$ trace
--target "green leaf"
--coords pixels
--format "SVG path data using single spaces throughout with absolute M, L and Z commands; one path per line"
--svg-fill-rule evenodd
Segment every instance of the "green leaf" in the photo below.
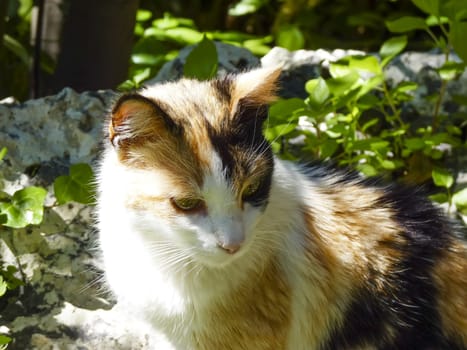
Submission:
M 3 160 L 3 159 L 7 153 L 7 149 L 6 147 L 2 147 L 0 150 L 0 161 Z
M 70 167 L 69 175 L 58 176 L 54 182 L 54 191 L 58 204 L 63 204 L 72 201 L 84 204 L 93 204 L 95 196 L 93 185 L 94 177 L 91 167 L 87 164 L 75 164 Z
M 431 200 L 441 204 L 443 203 L 447 203 L 449 199 L 447 193 L 443 192 L 441 192 L 429 196 L 429 197 Z
M 343 95 L 351 90 L 356 84 L 360 78 L 359 74 L 354 71 L 346 75 L 334 78 L 328 79 L 326 82 L 330 92 L 337 97 Z
M 14 193 L 9 202 L 0 202 L 0 212 L 7 216 L 7 222 L 3 225 L 14 228 L 21 228 L 31 224 L 41 224 L 43 216 L 43 205 L 47 192 L 44 188 L 38 187 L 28 187 Z
M 302 49 L 304 47 L 305 41 L 304 35 L 298 27 L 293 25 L 289 25 L 280 28 L 277 37 L 276 42 L 278 46 L 285 48 L 291 51 Z
M 378 173 L 377 169 L 373 166 L 367 163 L 362 163 L 364 164 L 358 164 L 357 166 L 357 170 L 364 174 L 365 176 L 369 176 L 369 177 L 378 175 Z
M 376 74 L 382 73 L 381 72 L 381 68 L 377 58 L 374 56 L 353 56 L 349 57 L 349 67 L 352 69 L 356 69 L 370 72 Z
M 324 104 L 328 98 L 330 94 L 330 92 L 325 80 L 320 77 L 319 78 L 310 80 L 306 82 L 305 88 L 309 95 L 309 100 L 308 100 L 313 107 L 318 108 Z
M 392 21 L 387 21 L 385 22 L 388 29 L 392 32 L 397 33 L 401 33 L 408 32 L 414 30 L 421 29 L 423 30 L 427 28 L 427 26 L 424 19 L 420 17 L 410 16 L 405 16 Z
M 1 272 L 0 270 L 0 297 L 4 295 L 6 293 L 7 289 L 7 283 L 6 283 L 1 275 L 2 270 Z
M 326 159 L 332 156 L 338 148 L 338 143 L 333 139 L 327 139 L 319 146 L 320 154 L 320 158 L 322 159 Z
M 437 70 L 443 80 L 452 80 L 456 78 L 459 75 L 463 73 L 465 68 L 465 64 L 451 61 L 447 61 L 439 68 Z
M 11 342 L 12 339 L 10 337 L 3 335 L 0 334 L 0 346 L 3 345 L 5 345 Z M 6 349 L 6 347 L 0 347 L 0 349 Z
M 427 25 L 428 26 L 438 26 L 441 24 L 445 24 L 449 23 L 449 18 L 444 16 L 440 17 L 432 15 L 430 15 L 425 21 L 425 22 Z
M 463 21 L 456 21 L 452 23 L 450 30 L 450 39 L 454 49 L 461 59 L 467 64 L 467 45 L 465 44 L 466 40 L 467 26 L 467 22 Z
M 420 9 L 424 12 L 431 15 L 439 15 L 440 7 L 440 0 L 412 0 L 412 4 L 413 3 Z
M 292 98 L 288 99 L 281 99 L 272 104 L 269 109 L 269 121 L 275 124 L 280 121 L 281 122 L 286 122 L 293 115 L 295 111 L 303 109 L 306 107 L 305 103 L 302 99 L 298 98 Z
M 382 59 L 381 65 L 384 66 L 393 58 L 404 50 L 407 45 L 408 41 L 406 34 L 401 36 L 393 37 L 384 42 L 379 51 L 379 53 Z
M 186 58 L 186 62 L 184 66 L 184 77 L 194 78 L 200 80 L 206 80 L 211 78 L 215 76 L 217 72 L 218 64 L 218 57 L 216 47 L 214 43 L 205 36 L 204 36 L 200 43 L 194 48 Z
M 440 187 L 449 188 L 453 185 L 454 179 L 452 175 L 448 170 L 440 168 L 434 168 L 432 171 L 432 178 L 435 185 Z
M 415 137 L 411 138 L 406 139 L 404 144 L 409 150 L 414 151 L 420 150 L 424 149 L 426 145 L 423 139 Z
M 148 10 L 144 9 L 138 9 L 136 16 L 136 21 L 139 22 L 144 22 L 150 20 L 152 16 L 152 12 Z
M 455 207 L 462 208 L 467 207 L 467 188 L 465 188 L 455 193 L 454 194 L 452 198 L 453 203 L 457 206 Z
M 18 41 L 14 38 L 8 35 L 9 34 L 4 34 L 3 37 L 3 42 L 4 46 L 20 59 L 25 65 L 29 67 L 30 63 L 30 56 L 28 52 L 24 46 Z
M 241 0 L 228 10 L 228 14 L 231 16 L 242 16 L 248 14 L 254 13 L 258 10 L 268 2 L 267 0 Z
M 296 123 L 289 123 L 285 124 L 281 124 L 269 127 L 265 130 L 265 135 L 267 140 L 271 142 L 275 141 L 276 140 L 280 137 L 285 136 L 290 133 L 296 129 Z

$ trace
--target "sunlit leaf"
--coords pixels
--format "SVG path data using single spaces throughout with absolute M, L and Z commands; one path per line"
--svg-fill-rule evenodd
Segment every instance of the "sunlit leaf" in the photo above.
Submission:
M 455 193 L 454 194 L 452 198 L 453 203 L 457 206 L 455 207 L 462 208 L 467 207 L 467 188 L 465 188 Z
M 310 80 L 306 83 L 305 88 L 309 95 L 309 102 L 313 107 L 317 108 L 324 104 L 328 98 L 330 94 L 330 92 L 325 80 L 320 77 L 319 78 Z
M 94 189 L 92 184 L 94 181 L 94 176 L 91 167 L 87 164 L 75 164 L 70 167 L 69 175 L 58 176 L 54 182 L 54 191 L 58 204 L 63 204 L 72 201 L 78 202 L 84 204 L 93 204 L 95 196 Z
M 360 78 L 359 74 L 354 71 L 346 75 L 335 78 L 328 79 L 326 82 L 330 92 L 335 96 L 339 96 L 344 94 L 348 92 L 357 83 Z
M 445 24 L 449 23 L 449 18 L 444 16 L 440 17 L 432 15 L 430 15 L 425 21 L 425 22 L 427 25 L 428 26 L 437 26 L 441 24 Z
M 381 72 L 381 68 L 377 58 L 374 56 L 353 56 L 349 57 L 349 67 L 352 69 L 357 69 L 367 71 L 372 73 L 377 74 Z
M 152 12 L 148 10 L 144 9 L 138 9 L 137 12 L 136 17 L 136 21 L 139 22 L 144 22 L 149 20 L 152 16 Z
M 439 15 L 440 7 L 440 0 L 412 0 L 412 4 L 413 3 L 420 9 L 426 13 L 432 15 Z M 446 1 L 444 0 L 442 0 L 442 1 Z
M 7 153 L 7 149 L 6 147 L 2 147 L 0 150 L 0 161 L 4 158 Z
M 276 42 L 278 46 L 285 48 L 291 51 L 302 49 L 304 47 L 305 41 L 304 35 L 298 27 L 293 25 L 289 25 L 280 28 L 277 37 Z
M 0 202 L 0 211 L 2 214 L 7 216 L 7 222 L 2 224 L 9 227 L 18 228 L 24 227 L 31 224 L 39 224 L 42 222 L 43 214 L 43 205 L 47 192 L 44 188 L 31 186 L 20 190 L 14 193 L 9 202 Z
M 267 3 L 267 0 L 241 0 L 232 7 L 229 9 L 228 14 L 231 16 L 242 16 L 248 14 L 254 13 L 255 12 Z
M 453 184 L 454 180 L 453 176 L 448 170 L 440 168 L 434 168 L 432 171 L 432 178 L 435 185 L 441 187 L 450 188 Z
M 384 66 L 393 58 L 404 50 L 407 45 L 408 41 L 406 34 L 401 36 L 393 37 L 384 42 L 379 51 L 379 53 L 382 59 L 381 65 Z
M 281 99 L 272 104 L 269 109 L 269 120 L 275 122 L 275 123 L 280 121 L 284 122 L 288 120 L 288 118 L 292 115 L 294 111 L 303 109 L 306 107 L 305 103 L 302 99 L 298 98 L 292 98 L 288 99 Z
M 457 62 L 449 61 L 447 61 L 439 68 L 437 70 L 443 80 L 452 80 L 454 79 L 459 75 L 463 73 L 465 69 L 465 64 Z
M 206 80 L 211 78 L 215 76 L 217 72 L 218 63 L 218 59 L 217 50 L 215 44 L 205 36 L 204 36 L 202 40 L 190 53 L 187 57 L 186 62 L 184 66 L 184 76 L 201 80 Z
M 2 346 L 7 346 L 5 345 L 9 343 L 13 340 L 10 337 L 0 334 L 0 349 L 2 349 Z M 6 347 L 3 347 L 3 349 L 6 349 Z

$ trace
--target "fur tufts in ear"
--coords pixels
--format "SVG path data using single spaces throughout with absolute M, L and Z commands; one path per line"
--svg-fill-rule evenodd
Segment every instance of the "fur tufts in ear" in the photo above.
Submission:
M 169 116 L 153 101 L 139 94 L 128 94 L 122 96 L 116 103 L 112 111 L 111 118 L 108 129 L 109 138 L 113 146 L 119 149 L 123 148 L 127 148 L 132 145 L 144 143 L 144 141 L 161 135 L 171 129 L 175 128 L 175 124 Z
M 246 101 L 250 104 L 257 105 L 267 105 L 275 100 L 279 77 L 281 73 L 282 66 L 275 66 L 271 67 L 256 69 L 237 75 L 234 86 L 232 100 L 235 103 L 241 100 Z

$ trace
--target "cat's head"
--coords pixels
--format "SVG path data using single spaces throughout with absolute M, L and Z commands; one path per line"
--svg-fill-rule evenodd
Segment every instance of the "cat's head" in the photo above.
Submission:
M 150 245 L 183 250 L 193 258 L 208 265 L 224 264 L 243 254 L 254 239 L 254 230 L 268 204 L 274 164 L 271 149 L 262 134 L 263 125 L 268 115 L 268 104 L 274 100 L 280 68 L 258 69 L 205 82 L 185 79 L 146 88 L 137 93 L 123 95 L 116 103 L 112 111 L 108 129 L 108 136 L 112 146 L 110 150 L 124 175 L 118 175 L 119 186 L 113 190 L 121 191 L 129 214 L 133 217 L 133 230 L 145 237 Z

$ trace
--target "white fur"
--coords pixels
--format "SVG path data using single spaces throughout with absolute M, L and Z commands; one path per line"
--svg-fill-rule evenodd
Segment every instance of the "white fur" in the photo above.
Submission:
M 203 188 L 199 189 L 209 209 L 209 216 L 200 215 L 167 217 L 151 211 L 132 209 L 128 207 L 129 199 L 140 194 L 151 196 L 162 196 L 170 190 L 170 179 L 156 171 L 135 170 L 120 164 L 114 150 L 110 149 L 106 151 L 100 172 L 100 195 L 98 211 L 98 224 L 107 282 L 117 297 L 119 302 L 137 314 L 144 314 L 153 327 L 168 338 L 168 344 L 158 344 L 156 349 L 192 349 L 190 331 L 200 326 L 209 315 L 203 313 L 202 308 L 215 300 L 222 301 L 227 291 L 241 284 L 252 270 L 260 270 L 271 253 L 282 259 L 293 288 L 302 282 L 301 274 L 308 275 L 310 271 L 301 271 L 306 264 L 300 265 L 303 247 L 303 216 L 300 210 L 307 200 L 301 193 L 310 183 L 288 163 L 276 159 L 269 204 L 264 212 L 247 204 L 241 210 L 222 172 L 220 160 L 215 154 L 212 158 L 211 173 L 205 175 Z M 242 247 L 236 254 L 228 254 L 216 245 L 219 238 L 227 241 L 244 240 Z M 300 320 L 296 319 L 297 328 L 291 332 L 290 349 L 309 348 L 299 346 Z M 293 312 L 299 314 L 298 310 L 314 295 L 309 294 L 294 297 Z

